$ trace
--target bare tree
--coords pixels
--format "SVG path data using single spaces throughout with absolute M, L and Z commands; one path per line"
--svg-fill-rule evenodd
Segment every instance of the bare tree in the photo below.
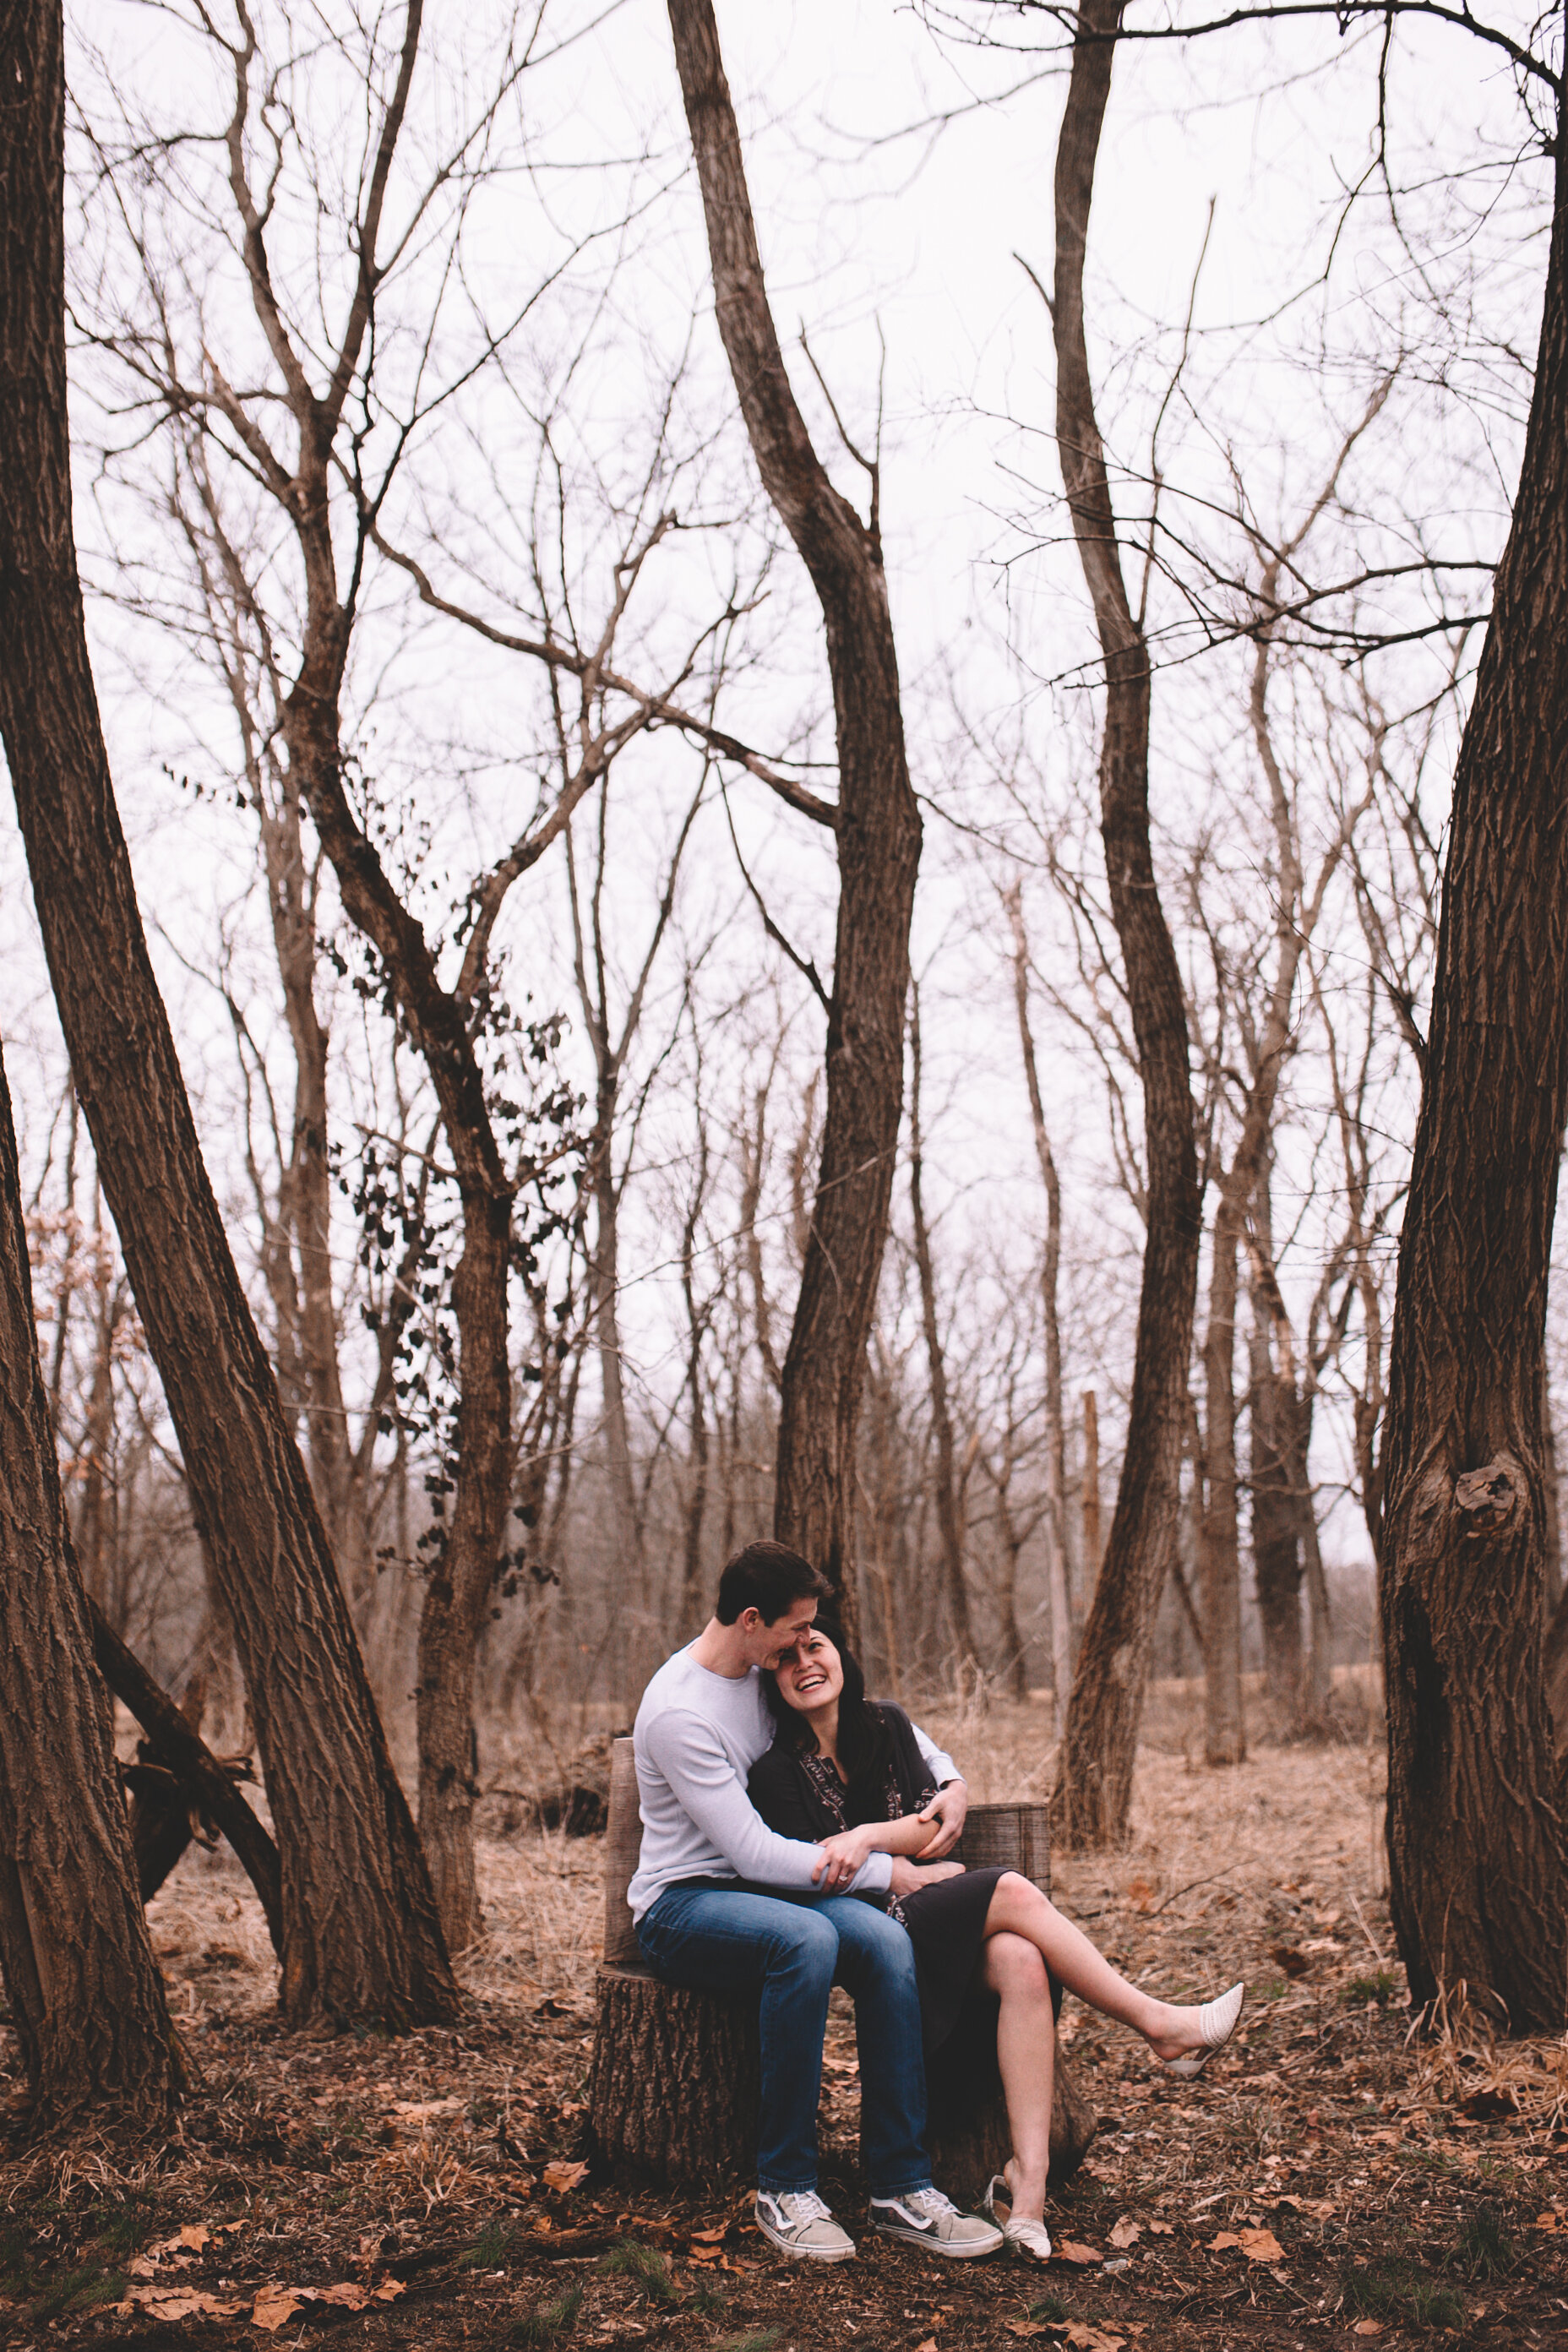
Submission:
M 0 344 L 12 393 L 0 415 L 0 500 L 10 562 L 0 570 L 0 717 L 53 984 L 84 1114 L 247 1677 L 282 1858 L 285 1948 L 281 2000 L 292 2022 L 380 2016 L 398 2025 L 449 2016 L 458 2000 L 418 1845 L 392 1765 L 316 1505 L 238 1281 L 199 1149 L 173 1038 L 148 955 L 110 778 L 88 651 L 72 529 L 64 348 L 63 84 L 58 13 L 40 7 L 10 20 L 27 103 L 0 116 L 7 235 L 0 253 Z
M 932 1251 L 923 1202 L 924 1139 L 921 1123 L 921 1042 L 918 982 L 910 991 L 910 1204 L 928 1371 L 931 1419 L 936 1451 L 936 1506 L 943 1591 L 950 1619 L 953 1647 L 960 1667 L 977 1674 L 980 1666 L 972 1622 L 964 1568 L 964 1533 L 961 1517 L 953 1421 L 949 1401 L 947 1370 L 938 1318 Z
M 1112 909 L 1121 950 L 1143 1090 L 1147 1192 L 1146 1241 L 1127 1443 L 1111 1531 L 1081 1640 L 1052 1808 L 1061 1834 L 1069 1844 L 1117 1843 L 1126 1833 L 1134 1753 L 1157 1610 L 1175 1551 L 1186 1388 L 1195 1297 L 1201 1209 L 1182 983 L 1155 878 L 1150 846 L 1148 777 L 1151 675 L 1143 628 L 1127 596 L 1088 358 L 1082 295 L 1089 209 L 1122 0 L 1090 0 L 1076 22 L 1069 87 L 1056 161 L 1056 287 L 1051 312 L 1058 362 L 1057 439 L 1074 535 L 1096 614 L 1107 687 L 1100 765 L 1101 824 Z
M 1072 1687 L 1072 1623 L 1068 1578 L 1066 1509 L 1066 1454 L 1058 1290 L 1061 1242 L 1061 1192 L 1045 1115 L 1028 1006 L 1029 951 L 1019 885 L 1016 880 L 1003 896 L 1012 934 L 1014 995 L 1036 1152 L 1047 1204 L 1047 1232 L 1040 1271 L 1046 1365 L 1046 1523 L 1052 1626 L 1053 1680 L 1058 1725 L 1066 1722 Z M 1099 1561 L 1086 1560 L 1086 1573 L 1092 1574 Z
M 69 1550 L 37 1346 L 9 1090 L 0 1066 L 0 1962 L 37 2123 L 51 2128 L 86 2108 L 118 2110 L 135 2121 L 155 2121 L 189 2080 L 148 1937 L 113 1750 L 109 1706 L 92 1664 L 88 1604 Z M 59 100 L 60 11 L 44 3 L 17 12 L 0 39 L 0 70 L 14 111 L 46 120 Z M 13 205 L 26 186 L 17 169 L 12 135 L 0 149 L 0 191 Z
M 1389 1378 L 1380 1585 L 1388 1708 L 1391 1901 L 1399 1947 L 1417 2003 L 1464 1981 L 1473 2000 L 1493 2003 L 1516 2032 L 1561 2027 L 1568 1977 L 1568 1834 L 1543 1678 L 1545 1559 L 1543 1351 L 1548 1264 L 1568 1090 L 1568 857 L 1561 815 L 1568 671 L 1568 160 L 1559 75 L 1531 61 L 1552 99 L 1553 213 L 1538 358 L 1518 490 L 1456 772 L 1431 1024 L 1399 1263 Z
M 801 554 L 822 607 L 838 738 L 837 810 L 822 814 L 835 828 L 840 882 L 835 966 L 827 1013 L 826 1120 L 799 1298 L 783 1371 L 774 1531 L 822 1567 L 853 1615 L 856 1436 L 866 1357 L 888 1224 L 901 1108 L 910 928 L 921 828 L 908 771 L 896 655 L 879 536 L 878 470 L 869 462 L 870 511 L 865 522 L 833 486 L 815 450 L 789 381 L 769 305 L 732 103 L 725 79 L 711 0 L 669 0 L 670 23 L 706 218 L 717 319 L 763 484 Z

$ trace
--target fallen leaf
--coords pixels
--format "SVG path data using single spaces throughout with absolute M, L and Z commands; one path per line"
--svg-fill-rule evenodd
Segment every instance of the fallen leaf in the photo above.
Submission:
M 545 2166 L 542 2176 L 544 2185 L 551 2189 L 563 2193 L 577 2188 L 587 2175 L 590 2167 L 586 2161 L 574 2162 L 556 2161 Z
M 1241 2245 L 1241 2239 L 1236 2232 L 1221 2231 L 1211 2243 L 1211 2251 L 1218 2251 Z
M 243 2306 L 237 2302 L 222 2300 L 197 2290 L 163 2288 L 135 2291 L 131 2299 L 157 2319 L 167 2322 L 194 2316 L 216 2318 L 237 2315 Z
M 1531 2226 L 1537 2231 L 1551 2233 L 1557 2233 L 1563 2226 L 1559 2213 L 1554 2210 L 1549 2209 L 1539 2215 Z
M 937 2352 L 936 2339 L 932 2336 L 926 2339 L 916 2348 L 916 2352 Z
M 301 2306 L 302 2298 L 291 2290 L 281 2288 L 264 2288 L 257 2294 L 250 2315 L 252 2324 L 267 2332 L 274 2332 L 287 2322 Z
M 310 2299 L 355 2311 L 363 2309 L 371 2298 L 369 2290 L 358 2283 L 345 2282 L 331 2285 L 314 2294 Z
M 1268 1956 L 1280 1969 L 1287 1977 L 1294 1979 L 1308 1972 L 1310 1963 L 1300 1949 L 1283 1945 L 1268 1948 Z
M 1174 2233 L 1173 2225 L 1164 2221 L 1155 2220 L 1148 2224 L 1151 2234 L 1160 2236 L 1171 2235 Z
M 156 2266 L 153 2259 L 144 2255 L 137 2255 L 126 2266 L 128 2273 L 132 2277 L 144 2279 L 155 2276 Z
M 1110 2242 L 1120 2250 L 1125 2250 L 1134 2245 L 1142 2234 L 1142 2226 L 1128 2216 L 1123 2216 L 1117 2221 L 1110 2233 Z
M 1361 2336 L 1375 2336 L 1383 2332 L 1382 2323 L 1371 2318 L 1364 2318 L 1353 2324 L 1352 2332 Z
M 1019 2337 L 1033 2337 L 1049 2332 L 1049 2323 L 1026 2319 L 1010 2320 L 1004 2323 L 1009 2333 Z
M 1368 2144 L 1397 2147 L 1400 2143 L 1400 2134 L 1391 2129 L 1382 2128 L 1368 2134 Z
M 402 2295 L 406 2290 L 404 2283 L 395 2279 L 389 2279 L 384 2281 L 374 2290 L 373 2299 L 382 2302 L 389 2302 Z
M 1100 2252 L 1086 2245 L 1070 2241 L 1062 2240 L 1055 2242 L 1054 2252 L 1056 2258 L 1072 2266 L 1080 2267 L 1098 2265 L 1103 2259 Z
M 1272 2231 L 1265 2228 L 1248 2227 L 1237 2232 L 1221 2231 L 1212 2242 L 1214 2250 L 1235 2247 L 1243 2252 L 1249 2261 L 1262 2263 L 1282 2261 L 1284 2251 Z
M 1337 2210 L 1333 2200 L 1327 2199 L 1306 2199 L 1295 2194 L 1286 2193 L 1278 2196 L 1268 2201 L 1275 2208 L 1287 2207 L 1316 2219 L 1324 2220 L 1331 2217 Z
M 1066 2341 L 1079 2352 L 1122 2352 L 1124 2337 L 1110 2335 L 1085 2323 L 1070 2321 L 1066 2326 Z

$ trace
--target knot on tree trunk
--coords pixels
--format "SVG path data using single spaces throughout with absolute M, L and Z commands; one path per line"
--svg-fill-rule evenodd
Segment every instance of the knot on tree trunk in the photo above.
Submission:
M 1510 1454 L 1500 1454 L 1480 1467 L 1462 1474 L 1454 1484 L 1453 1503 L 1462 1537 L 1472 1540 L 1489 1538 L 1509 1526 L 1528 1497 L 1528 1486 L 1522 1467 Z

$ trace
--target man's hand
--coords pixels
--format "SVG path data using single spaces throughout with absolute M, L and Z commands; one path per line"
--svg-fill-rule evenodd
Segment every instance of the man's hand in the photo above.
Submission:
M 909 1895 L 924 1887 L 963 1874 L 963 1865 L 954 1863 L 939 1864 L 934 1866 L 927 1866 L 914 1863 L 904 1857 L 895 1857 L 891 1864 L 890 1891 L 895 1897 Z
M 917 1818 L 933 1825 L 933 1835 L 921 1852 L 920 1860 L 925 1863 L 933 1862 L 952 1852 L 963 1831 L 968 1809 L 967 1786 L 962 1780 L 956 1780 L 944 1787 Z
M 822 1861 L 813 1872 L 813 1879 L 826 1895 L 839 1891 L 852 1880 L 874 1850 L 874 1826 L 864 1825 L 829 1835 L 819 1842 Z

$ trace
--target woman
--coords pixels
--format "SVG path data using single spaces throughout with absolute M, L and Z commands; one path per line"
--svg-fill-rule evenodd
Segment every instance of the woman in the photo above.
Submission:
M 955 2057 L 977 2022 L 975 1994 L 995 1996 L 995 2054 L 1005 2098 L 1014 2154 L 986 2192 L 985 2206 L 995 2219 L 998 2200 L 1011 2206 L 1003 2231 L 1014 2250 L 1043 2263 L 1051 2252 L 1044 2218 L 1052 2100 L 1055 2023 L 1063 1989 L 1141 2033 L 1170 2073 L 1192 2076 L 1229 2037 L 1242 2011 L 1244 1986 L 1197 2008 L 1158 2002 L 1122 1978 L 1030 1881 L 1008 1870 L 936 1864 L 928 1885 L 892 1906 L 914 1942 L 927 2054 L 940 2075 L 943 2053 Z M 834 1862 L 856 1869 L 876 1850 L 919 1859 L 937 1834 L 931 1811 L 936 1794 L 909 1718 L 897 1706 L 867 1702 L 861 1669 L 837 1626 L 818 1620 L 764 1684 L 777 1727 L 775 1743 L 752 1769 L 748 1789 L 759 1814 L 782 1834 L 823 1844 Z

